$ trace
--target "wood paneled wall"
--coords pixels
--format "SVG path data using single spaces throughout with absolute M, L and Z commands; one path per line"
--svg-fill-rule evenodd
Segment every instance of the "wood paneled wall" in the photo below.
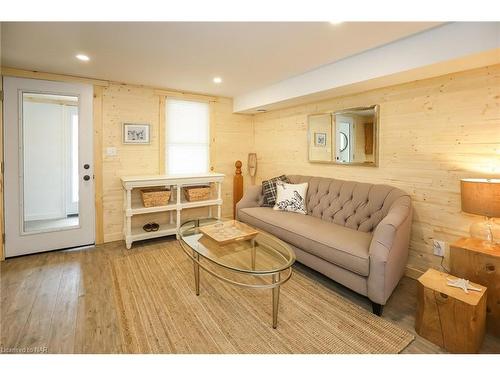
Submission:
M 254 116 L 255 147 L 258 157 L 258 180 L 264 179 L 285 173 L 322 176 L 373 183 L 383 183 L 399 187 L 411 195 L 415 207 L 411 238 L 409 268 L 424 270 L 431 266 L 438 267 L 441 259 L 432 254 L 432 239 L 441 239 L 449 242 L 467 234 L 471 222 L 480 218 L 462 213 L 460 207 L 460 179 L 467 177 L 491 177 L 500 175 L 500 65 L 487 67 L 375 90 L 358 94 L 270 112 Z M 338 110 L 380 103 L 380 164 L 378 168 L 341 166 L 309 163 L 307 159 L 307 115 L 312 113 Z
M 432 239 L 442 239 L 449 242 L 467 234 L 470 223 L 481 218 L 460 213 L 459 179 L 466 177 L 491 177 L 500 175 L 500 65 L 487 67 L 323 101 L 251 116 L 232 113 L 232 100 L 225 98 L 211 98 L 211 159 L 214 171 L 225 173 L 226 177 L 223 187 L 223 216 L 232 216 L 232 179 L 235 159 L 243 161 L 245 185 L 250 183 L 246 164 L 248 152 L 256 152 L 258 157 L 257 181 L 283 173 L 325 176 L 360 181 L 390 184 L 402 188 L 412 196 L 415 210 L 411 242 L 409 267 L 423 271 L 430 266 L 438 267 L 441 259 L 432 255 Z M 124 175 L 161 173 L 160 114 L 161 93 L 152 88 L 107 82 L 101 85 L 99 80 L 96 100 L 100 106 L 98 118 L 103 123 L 98 127 L 96 160 L 99 164 L 99 148 L 102 152 L 102 192 L 103 212 L 104 242 L 120 240 L 122 236 L 122 199 L 120 176 Z M 353 167 L 308 163 L 307 158 L 307 114 L 363 106 L 380 103 L 380 168 Z M 122 145 L 122 122 L 151 123 L 151 145 Z M 117 156 L 106 156 L 106 147 L 117 147 Z M 33 73 L 27 72 L 33 78 L 45 78 Z
M 251 184 L 247 166 L 248 153 L 254 152 L 254 136 L 253 119 L 251 115 L 236 114 L 232 113 L 233 107 L 232 99 L 221 98 L 212 104 L 212 140 L 211 149 L 213 171 L 226 174 L 222 189 L 223 201 L 222 213 L 224 217 L 232 218 L 233 198 L 233 177 L 235 173 L 235 168 L 234 164 L 237 159 L 243 161 L 242 173 L 244 180 L 244 187 Z
M 120 177 L 126 175 L 159 174 L 159 168 L 159 97 L 153 94 L 153 89 L 119 84 L 110 84 L 102 92 L 102 116 L 103 120 L 102 133 L 102 148 L 103 162 L 102 166 L 103 188 L 104 242 L 122 239 L 123 219 L 123 196 Z M 130 145 L 122 143 L 122 122 L 130 122 L 147 123 L 151 125 L 150 134 L 151 143 L 147 145 Z M 106 151 L 107 147 L 115 147 L 117 151 L 117 156 L 107 156 Z
M 3 204 L 4 200 L 3 191 L 4 193 L 3 176 L 3 171 L 0 171 L 0 237 L 3 237 L 4 229 L 4 206 Z M 4 152 L 3 145 L 3 100 L 0 100 L 0 164 L 3 163 L 3 156 Z M 3 238 L 0 238 L 0 261 L 4 259 L 5 255 L 4 254 L 4 249 Z M 0 74 L 0 93 L 3 89 L 3 78 Z
M 161 163 L 162 143 L 159 138 L 164 134 L 160 129 L 161 119 L 160 107 L 164 102 L 158 92 L 152 88 L 122 84 L 112 84 L 102 89 L 102 158 L 104 235 L 104 242 L 122 239 L 123 205 L 120 177 L 125 175 L 163 174 Z M 232 114 L 232 100 L 225 98 L 210 98 L 211 116 L 211 163 L 214 171 L 226 174 L 223 186 L 223 216 L 232 217 L 232 178 L 234 174 L 234 163 L 235 159 L 246 160 L 247 154 L 253 150 L 253 128 L 251 115 Z M 151 145 L 126 145 L 122 143 L 122 122 L 150 123 L 151 127 Z M 117 156 L 106 156 L 107 147 L 117 147 Z

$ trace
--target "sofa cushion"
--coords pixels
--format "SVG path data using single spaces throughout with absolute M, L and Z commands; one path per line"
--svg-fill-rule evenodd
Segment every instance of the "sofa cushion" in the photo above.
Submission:
M 306 199 L 306 206 L 309 215 L 349 228 L 364 232 L 373 232 L 377 225 L 387 214 L 393 203 L 402 196 L 408 196 L 405 192 L 392 186 L 339 180 L 331 178 L 317 177 L 294 175 L 288 175 L 290 182 L 294 184 L 309 182 L 309 187 Z
M 299 184 L 288 184 L 281 181 L 276 183 L 277 194 L 276 203 L 273 209 L 275 210 L 279 210 L 298 213 L 301 214 L 307 214 L 306 210 L 305 201 L 306 193 L 308 185 L 307 183 Z
M 275 205 L 277 194 L 276 182 L 281 181 L 288 183 L 289 181 L 285 175 L 281 175 L 262 182 L 262 187 L 263 201 L 262 206 L 267 207 L 272 207 Z
M 363 276 L 369 276 L 369 248 L 372 237 L 371 233 L 358 231 L 328 222 L 316 217 L 307 215 L 300 215 L 290 212 L 277 211 L 266 207 L 253 207 L 239 210 L 238 216 L 240 220 L 268 232 L 293 245 L 325 260 Z

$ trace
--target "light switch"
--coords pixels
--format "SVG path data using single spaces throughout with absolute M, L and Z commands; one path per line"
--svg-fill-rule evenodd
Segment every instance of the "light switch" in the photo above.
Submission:
M 107 147 L 106 150 L 106 155 L 109 156 L 117 156 L 117 148 L 115 147 Z

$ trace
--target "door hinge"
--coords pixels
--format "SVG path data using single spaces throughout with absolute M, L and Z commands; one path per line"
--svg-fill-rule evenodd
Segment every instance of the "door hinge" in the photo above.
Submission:
M 5 234 L 6 233 L 2 233 L 2 243 L 5 244 L 5 236 L 6 238 Z
M 4 163 L 2 160 L 0 167 L 0 172 L 3 176 L 4 172 Z
M 0 101 L 2 101 L 3 103 L 4 97 L 4 91 L 2 90 L 0 90 Z

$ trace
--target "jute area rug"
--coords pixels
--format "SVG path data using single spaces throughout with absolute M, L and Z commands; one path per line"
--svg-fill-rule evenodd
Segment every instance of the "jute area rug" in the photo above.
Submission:
M 121 331 L 125 351 L 129 353 L 399 353 L 415 339 L 412 335 L 394 324 L 372 314 L 295 270 L 290 280 L 281 287 L 277 330 L 271 327 L 272 316 L 271 291 L 239 288 L 221 281 L 201 270 L 200 296 L 195 296 L 192 263 L 175 241 L 145 248 L 134 254 L 113 260 L 113 273 L 116 302 L 120 313 Z

